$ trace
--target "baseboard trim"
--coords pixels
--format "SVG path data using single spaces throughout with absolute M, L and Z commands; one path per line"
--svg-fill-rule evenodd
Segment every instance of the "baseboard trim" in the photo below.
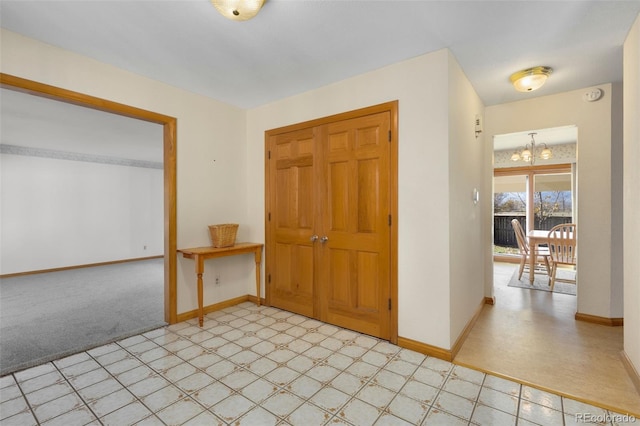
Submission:
M 418 352 L 426 355 L 431 356 L 447 361 L 452 362 L 455 357 L 461 348 L 464 342 L 468 336 L 480 315 L 485 304 L 488 304 L 487 299 L 492 300 L 494 298 L 483 298 L 476 310 L 473 316 L 468 322 L 454 344 L 452 349 L 448 350 L 404 337 L 398 337 L 398 346 Z
M 425 355 L 430 356 L 451 362 L 453 358 L 452 355 L 452 351 L 448 350 L 421 342 L 407 338 L 398 336 L 398 346 L 421 353 Z
M 493 261 L 496 262 L 500 262 L 518 264 L 520 263 L 521 256 L 519 255 L 499 255 L 494 254 L 493 257 Z
M 578 313 L 578 311 L 575 315 L 575 320 L 613 327 L 622 326 L 624 325 L 623 318 L 610 318 L 602 317 L 588 314 Z
M 239 297 L 227 300 L 210 305 L 204 306 L 203 309 L 204 315 L 229 307 L 234 306 L 240 303 L 247 301 L 251 301 L 252 296 L 255 304 L 255 296 L 244 295 Z M 194 318 L 198 318 L 199 314 L 197 309 L 185 312 L 184 312 L 177 315 L 177 322 L 181 322 L 189 320 Z
M 54 272 L 77 269 L 118 264 L 123 263 L 146 260 L 155 259 L 165 257 L 162 255 L 156 255 L 158 256 L 153 256 L 120 260 L 87 264 L 47 269 L 38 270 L 21 272 L 16 273 L 4 274 L 0 275 L 0 278 L 7 278 L 30 275 L 44 273 Z
M 258 297 L 253 295 L 249 295 L 247 296 L 249 301 L 257 304 L 258 302 Z M 265 306 L 266 304 L 265 298 L 260 298 L 260 303 L 258 303 L 262 306 Z
M 474 314 L 460 334 L 453 346 L 451 353 L 453 360 L 455 357 L 460 350 L 464 342 L 468 336 L 479 317 L 486 303 L 486 298 L 483 298 L 477 308 Z
M 484 303 L 488 305 L 495 305 L 495 296 L 493 297 L 485 297 L 484 299 Z
M 622 362 L 630 377 L 638 393 L 640 394 L 640 374 L 633 364 L 624 350 L 620 352 Z

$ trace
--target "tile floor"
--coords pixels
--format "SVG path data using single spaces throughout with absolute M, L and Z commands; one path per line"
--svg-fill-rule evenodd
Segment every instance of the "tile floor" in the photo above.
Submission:
M 607 421 L 614 413 L 404 349 L 377 339 L 274 308 L 262 307 L 248 302 L 207 315 L 203 329 L 193 320 L 155 330 L 0 378 L 0 425 L 175 425 L 421 425 L 549 425 L 576 424 L 576 413 L 588 414 L 608 425 L 617 424 Z

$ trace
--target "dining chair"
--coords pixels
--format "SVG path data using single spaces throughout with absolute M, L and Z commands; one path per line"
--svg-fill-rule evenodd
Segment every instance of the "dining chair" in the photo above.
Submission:
M 519 270 L 518 280 L 520 280 L 523 274 L 524 270 L 529 264 L 530 255 L 536 256 L 536 263 L 540 263 L 540 259 L 546 268 L 547 274 L 550 274 L 549 249 L 544 247 L 536 247 L 533 254 L 531 252 L 526 235 L 518 219 L 513 219 L 511 223 L 515 233 L 521 258 Z
M 549 275 L 549 283 L 551 291 L 553 291 L 556 279 L 557 269 L 559 265 L 577 266 L 577 260 L 576 245 L 577 229 L 576 224 L 570 223 L 566 224 L 561 224 L 554 227 L 549 231 L 548 238 L 548 242 L 551 264 L 551 272 Z M 576 279 L 563 279 L 560 281 L 576 283 Z

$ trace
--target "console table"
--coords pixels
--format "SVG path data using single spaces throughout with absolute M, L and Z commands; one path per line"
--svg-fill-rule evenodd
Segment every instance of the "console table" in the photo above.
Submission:
M 256 268 L 256 293 L 258 307 L 260 304 L 260 267 L 263 244 L 255 243 L 248 243 L 236 243 L 234 246 L 217 248 L 211 247 L 202 247 L 182 249 L 176 250 L 183 254 L 184 258 L 194 259 L 195 263 L 195 269 L 197 276 L 198 306 L 199 326 L 203 327 L 203 282 L 204 260 L 209 259 L 237 255 L 254 253 Z

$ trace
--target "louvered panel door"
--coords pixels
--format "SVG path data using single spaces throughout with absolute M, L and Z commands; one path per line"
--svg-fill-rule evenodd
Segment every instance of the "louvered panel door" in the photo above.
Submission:
M 267 247 L 271 272 L 268 276 L 269 284 L 269 303 L 273 306 L 311 317 L 314 317 L 314 278 L 315 272 L 314 245 L 311 238 L 317 216 L 314 199 L 316 183 L 314 163 L 314 154 L 315 146 L 312 128 L 273 136 L 269 140 L 269 149 L 271 157 L 268 162 L 269 172 L 269 202 L 272 207 L 267 222 L 269 237 L 267 241 Z
M 390 315 L 389 309 L 390 293 L 390 245 L 389 206 L 390 177 L 389 164 L 390 150 L 388 138 L 390 127 L 390 114 L 386 112 L 329 124 L 321 133 L 323 137 L 323 162 L 320 182 L 322 197 L 319 207 L 321 213 L 322 229 L 321 234 L 328 239 L 318 245 L 320 253 L 317 271 L 321 320 L 385 339 L 389 339 Z

